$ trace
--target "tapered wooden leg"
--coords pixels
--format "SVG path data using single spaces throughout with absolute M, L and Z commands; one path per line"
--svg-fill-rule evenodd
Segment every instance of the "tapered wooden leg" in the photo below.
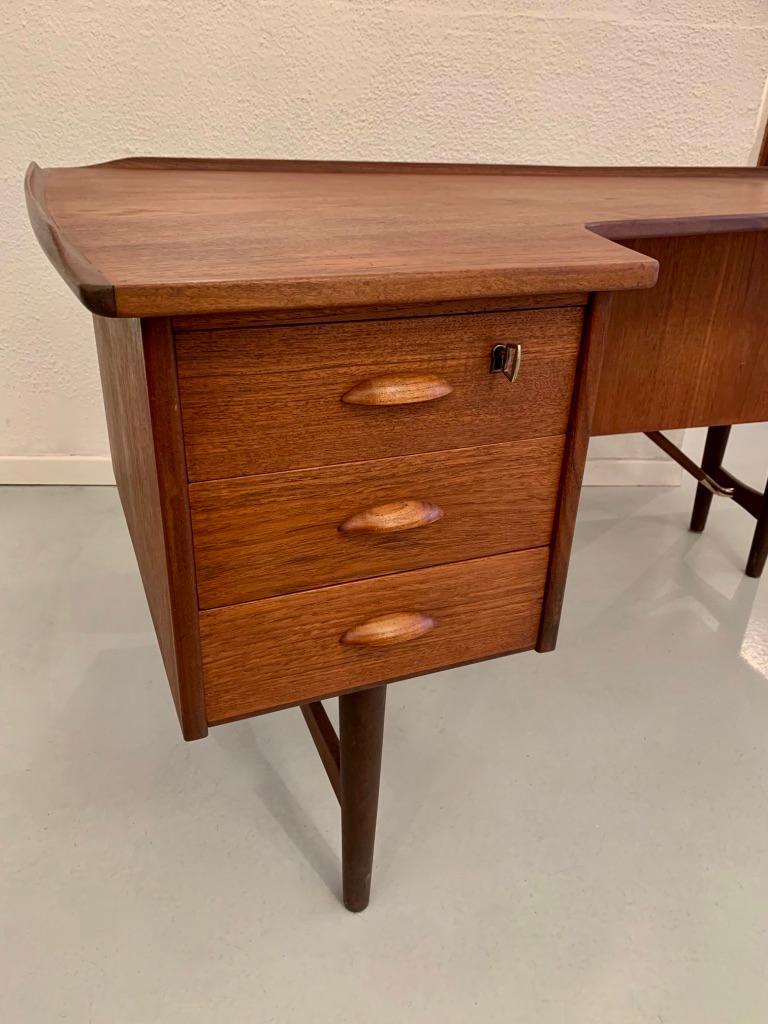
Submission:
M 340 782 L 341 804 L 343 901 L 348 911 L 359 912 L 368 906 L 370 892 L 377 814 L 385 707 L 386 685 L 344 695 L 339 697 Z
M 745 572 L 747 576 L 754 578 L 760 578 L 768 558 L 768 481 L 763 496 L 762 508 L 757 518 L 757 522 Z
M 708 428 L 702 460 L 701 468 L 710 475 L 721 468 L 731 429 L 731 426 L 715 426 Z M 700 484 L 697 487 L 690 525 L 690 530 L 696 532 L 702 532 L 706 524 L 713 496 L 712 492 Z

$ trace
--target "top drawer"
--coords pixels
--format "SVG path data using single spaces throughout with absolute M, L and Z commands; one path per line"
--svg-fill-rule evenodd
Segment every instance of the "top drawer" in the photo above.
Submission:
M 236 330 L 180 332 L 176 337 L 179 382 L 189 479 L 214 479 L 373 459 L 565 433 L 582 324 L 582 307 Z M 498 344 L 522 345 L 520 367 L 515 383 L 490 370 L 491 349 Z

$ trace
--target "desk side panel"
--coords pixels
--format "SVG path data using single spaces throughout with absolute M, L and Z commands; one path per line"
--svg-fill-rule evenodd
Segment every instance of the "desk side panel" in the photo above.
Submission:
M 552 534 L 546 584 L 536 650 L 542 653 L 554 650 L 558 634 L 577 513 L 593 415 L 597 397 L 607 329 L 614 295 L 610 293 L 594 294 L 584 325 L 575 384 L 572 394 L 568 427 Z
M 197 606 L 186 476 L 176 380 L 173 338 L 166 322 L 93 317 L 112 461 L 117 485 L 179 720 L 186 740 L 207 735 L 200 662 Z
M 751 422 L 768 420 L 768 232 L 744 232 L 727 234 L 628 240 L 625 244 L 658 260 L 661 267 L 657 286 L 640 294 L 628 292 L 614 294 L 592 433 L 597 435 Z

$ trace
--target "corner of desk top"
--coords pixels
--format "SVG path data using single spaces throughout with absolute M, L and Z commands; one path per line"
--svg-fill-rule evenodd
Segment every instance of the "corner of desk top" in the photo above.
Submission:
M 114 285 L 76 249 L 65 240 L 50 210 L 47 199 L 47 180 L 48 172 L 33 161 L 28 165 L 24 183 L 26 204 L 31 225 L 38 242 L 51 263 L 84 306 L 94 314 L 107 317 L 116 317 L 118 313 Z

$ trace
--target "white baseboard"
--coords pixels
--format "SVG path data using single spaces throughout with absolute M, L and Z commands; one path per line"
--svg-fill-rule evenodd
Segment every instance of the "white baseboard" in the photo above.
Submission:
M 114 485 L 115 481 L 110 458 L 105 456 L 82 456 L 45 455 L 41 456 L 0 456 L 0 485 L 8 484 L 15 485 Z
M 682 477 L 682 470 L 677 464 L 668 459 L 618 458 L 600 458 L 587 461 L 583 482 L 585 486 L 675 486 L 680 484 Z

